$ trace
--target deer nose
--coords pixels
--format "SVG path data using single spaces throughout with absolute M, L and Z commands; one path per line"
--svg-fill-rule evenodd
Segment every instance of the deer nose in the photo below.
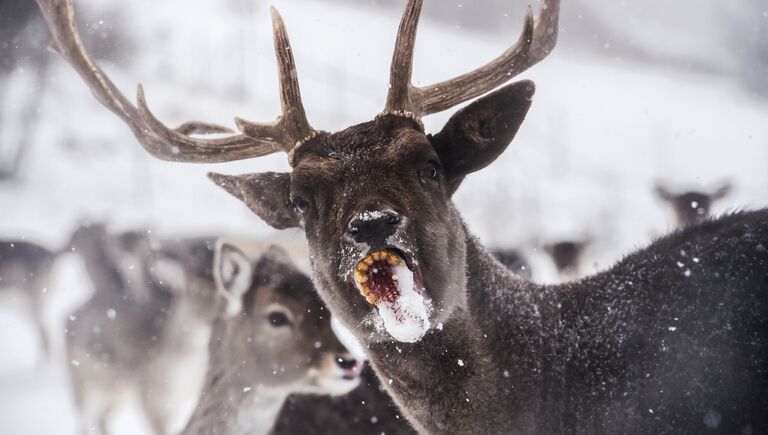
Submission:
M 359 214 L 348 223 L 347 233 L 357 242 L 382 242 L 396 231 L 403 219 L 400 214 L 392 210 L 374 210 L 372 211 L 365 211 Z
M 337 365 L 342 369 L 346 371 L 347 370 L 353 369 L 357 367 L 359 363 L 356 359 L 347 355 L 337 355 L 335 359 Z

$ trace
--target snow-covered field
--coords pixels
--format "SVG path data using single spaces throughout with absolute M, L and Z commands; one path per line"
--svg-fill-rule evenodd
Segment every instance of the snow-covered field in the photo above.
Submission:
M 469 177 L 454 198 L 470 227 L 491 246 L 521 247 L 531 258 L 536 280 L 553 280 L 552 267 L 535 247 L 554 240 L 590 236 L 596 241 L 587 253 L 590 267 L 602 268 L 632 248 L 644 245 L 673 226 L 672 213 L 653 196 L 653 182 L 661 179 L 673 188 L 707 188 L 729 179 L 736 189 L 714 211 L 765 206 L 768 198 L 768 101 L 746 90 L 732 77 L 689 69 L 668 69 L 647 63 L 571 49 L 564 31 L 560 46 L 551 57 L 522 76 L 537 82 L 537 94 L 527 119 L 509 150 L 490 167 Z M 55 58 L 39 110 L 40 123 L 30 132 L 34 138 L 19 181 L 0 185 L 0 237 L 24 237 L 56 248 L 80 219 L 107 220 L 117 228 L 144 226 L 162 233 L 218 233 L 293 239 L 302 237 L 297 231 L 277 233 L 206 179 L 205 171 L 233 173 L 289 169 L 282 153 L 251 161 L 205 166 L 166 163 L 151 159 L 136 143 L 126 127 L 97 103 L 67 65 Z M 90 9 L 88 26 L 103 31 L 116 31 L 130 39 L 130 53 L 114 53 L 113 62 L 101 62 L 120 88 L 130 97 L 141 80 L 153 111 L 171 126 L 193 118 L 230 125 L 234 115 L 254 120 L 272 120 L 279 112 L 268 5 L 262 1 L 208 0 L 195 2 L 139 0 L 119 3 L 121 15 L 99 16 L 106 6 L 79 1 L 75 6 Z M 399 16 L 375 9 L 306 0 L 274 0 L 288 25 L 309 120 L 316 127 L 333 130 L 370 119 L 384 106 L 390 55 Z M 4 302 L 0 307 L 0 417 L 3 434 L 75 433 L 76 424 L 60 351 L 49 365 L 37 365 L 35 337 L 18 304 Z M 519 25 L 491 37 L 431 21 L 427 14 L 417 40 L 414 79 L 417 85 L 438 81 L 487 62 L 518 38 Z M 51 328 L 60 340 L 64 316 L 89 293 L 75 259 L 65 259 L 58 269 L 49 318 Z M 135 414 L 119 415 L 118 433 L 140 433 L 144 427 Z M 670 10 L 681 14 L 678 32 L 685 32 L 685 20 L 714 20 L 710 13 Z M 450 113 L 426 118 L 427 130 L 437 131 Z M 665 44 L 651 28 L 645 35 L 653 44 Z M 5 98 L 2 110 L 12 112 L 19 102 Z M 633 39 L 645 37 L 634 27 Z

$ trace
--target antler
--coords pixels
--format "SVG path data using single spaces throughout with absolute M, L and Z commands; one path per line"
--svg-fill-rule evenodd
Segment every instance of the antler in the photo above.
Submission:
M 535 26 L 530 6 L 526 14 L 523 32 L 517 43 L 489 63 L 470 72 L 446 81 L 423 87 L 415 87 L 411 82 L 414 42 L 423 0 L 409 0 L 400 24 L 391 66 L 390 87 L 385 108 L 383 114 L 392 114 L 411 117 L 417 120 L 426 115 L 442 111 L 492 90 L 545 58 L 555 46 L 557 39 L 560 0 L 543 0 L 542 11 Z
M 78 73 L 98 100 L 127 124 L 137 139 L 148 152 L 159 159 L 171 161 L 217 163 L 267 155 L 281 150 L 289 154 L 289 161 L 294 147 L 300 142 L 317 134 L 308 124 L 301 102 L 294 64 L 284 24 L 278 13 L 272 9 L 276 53 L 278 60 L 281 85 L 281 99 L 283 116 L 272 124 L 254 124 L 235 119 L 243 134 L 235 134 L 224 138 L 204 139 L 188 136 L 192 134 L 232 133 L 231 129 L 219 125 L 194 121 L 185 123 L 174 129 L 166 126 L 153 115 L 147 106 L 142 86 L 138 85 L 137 96 L 138 107 L 134 106 L 116 87 L 108 77 L 90 57 L 82 44 L 76 25 L 72 0 L 36 0 L 45 18 L 52 35 L 51 48 L 62 56 Z
M 289 161 L 292 161 L 293 150 L 303 143 L 317 135 L 319 131 L 313 129 L 307 121 L 301 98 L 296 69 L 291 47 L 282 17 L 274 7 L 270 7 L 273 23 L 274 43 L 278 66 L 279 81 L 281 85 L 280 94 L 282 117 L 273 123 L 255 123 L 239 118 L 235 120 L 238 127 L 243 133 L 251 137 L 261 137 L 272 138 L 278 143 L 284 144 L 284 149 L 289 155 Z

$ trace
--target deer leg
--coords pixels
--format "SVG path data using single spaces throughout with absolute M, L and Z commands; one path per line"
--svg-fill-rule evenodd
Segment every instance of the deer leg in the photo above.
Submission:
M 107 394 L 101 394 L 89 389 L 87 385 L 81 380 L 73 378 L 73 386 L 75 398 L 75 402 L 80 419 L 80 433 L 84 435 L 92 434 L 93 429 L 97 429 L 100 435 L 109 435 L 108 425 L 110 414 L 114 407 L 114 405 Z
M 4 121 L 5 109 L 4 104 L 0 103 L 0 181 L 10 177 L 7 176 L 9 171 L 6 167 L 4 159 L 6 144 L 3 133 L 4 125 L 3 127 Z M 0 74 L 0 102 L 5 102 L 5 92 L 10 78 L 10 74 Z
M 7 178 L 13 178 L 17 176 L 20 167 L 34 140 L 35 127 L 37 123 L 40 103 L 42 99 L 47 69 L 47 63 L 38 68 L 28 96 L 22 105 L 22 116 L 21 120 L 27 132 L 18 140 L 12 156 L 9 160 L 10 166 L 7 170 Z
M 36 308 L 35 306 L 33 320 L 37 329 L 41 345 L 42 354 L 41 361 L 46 362 L 51 360 L 51 345 L 49 335 L 44 321 L 43 310 L 38 301 Z
M 37 331 L 39 337 L 42 354 L 41 361 L 49 361 L 51 354 L 51 343 L 50 336 L 47 329 L 45 321 L 45 299 L 50 281 L 50 269 L 44 269 L 43 271 L 39 271 L 35 277 L 33 283 L 34 285 L 27 291 L 30 291 L 31 317 Z
M 152 430 L 153 434 L 158 435 L 168 435 L 166 413 L 163 412 L 163 406 L 158 401 L 153 399 L 154 395 L 143 394 L 140 400 L 142 409 L 147 420 Z
M 99 431 L 101 435 L 109 435 L 109 431 L 108 427 L 109 417 L 111 413 L 112 409 L 111 407 L 106 407 L 103 411 L 99 417 L 98 422 Z

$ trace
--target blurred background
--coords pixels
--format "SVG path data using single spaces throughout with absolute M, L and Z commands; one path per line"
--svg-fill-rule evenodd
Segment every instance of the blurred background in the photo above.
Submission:
M 644 1 L 567 0 L 562 6 L 559 44 L 551 56 L 519 77 L 535 80 L 538 92 L 526 121 L 509 149 L 489 168 L 468 177 L 454 198 L 471 229 L 489 246 L 522 253 L 535 280 L 549 283 L 564 279 L 551 255 L 553 246 L 565 242 L 580 254 L 568 277 L 576 277 L 599 269 L 678 226 L 671 200 L 660 197 L 658 186 L 671 195 L 692 191 L 710 194 L 727 185 L 727 194 L 712 202 L 711 213 L 763 207 L 768 203 L 768 4 L 763 0 L 725 2 L 712 0 Z M 404 0 L 214 0 L 75 1 L 75 7 L 88 50 L 129 98 L 141 81 L 153 112 L 170 126 L 194 119 L 233 126 L 233 116 L 270 122 L 280 111 L 268 6 L 276 5 L 285 19 L 295 55 L 305 108 L 313 126 L 332 131 L 372 119 L 384 106 L 391 52 Z M 1 0 L 0 13 L 0 239 L 32 241 L 54 251 L 64 248 L 74 228 L 83 221 L 104 222 L 117 231 L 140 228 L 167 235 L 216 234 L 294 241 L 303 239 L 297 231 L 276 232 L 205 178 L 206 171 L 234 173 L 289 170 L 284 154 L 222 165 L 173 164 L 154 160 L 139 146 L 126 126 L 96 101 L 69 65 L 46 49 L 48 33 L 33 0 Z M 66 255 L 55 266 L 50 288 L 38 289 L 46 300 L 45 320 L 54 341 L 51 368 L 39 372 L 37 336 L 15 297 L 0 297 L 0 421 L 6 434 L 74 433 L 77 428 L 60 349 L 64 318 L 91 292 L 79 259 Z M 415 53 L 414 84 L 424 85 L 461 74 L 489 61 L 517 40 L 528 1 L 514 0 L 425 1 Z M 437 132 L 452 112 L 425 118 L 427 131 Z M 130 414 L 119 433 L 137 433 L 147 429 Z

